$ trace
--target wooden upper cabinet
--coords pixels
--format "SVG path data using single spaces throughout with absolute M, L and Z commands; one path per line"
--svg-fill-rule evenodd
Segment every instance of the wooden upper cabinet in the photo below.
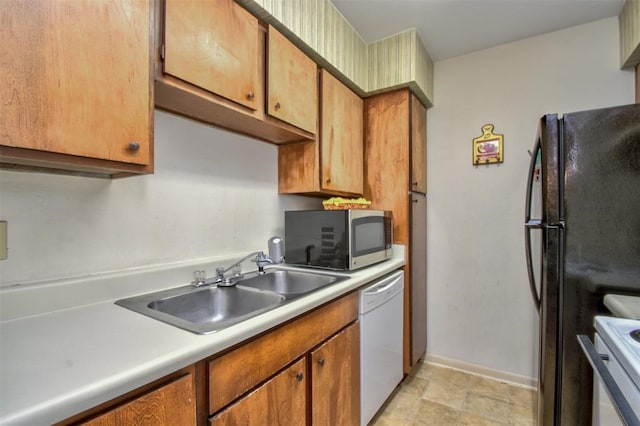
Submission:
M 365 165 L 366 186 L 364 196 L 372 201 L 372 208 L 392 211 L 394 219 L 394 243 L 409 245 L 409 204 L 408 199 L 410 171 L 410 146 L 409 97 L 407 89 L 378 95 L 366 99 L 365 118 Z
M 309 76 L 298 69 L 298 64 L 289 62 L 292 49 L 279 53 L 284 42 L 274 41 L 274 54 L 279 58 L 269 62 L 275 65 L 284 62 L 283 72 L 288 74 L 276 81 L 278 70 L 270 73 L 276 101 L 267 103 L 267 47 L 268 30 L 258 19 L 233 0 L 159 0 L 154 3 L 155 65 L 154 70 L 155 106 L 161 109 L 254 138 L 277 144 L 315 140 L 315 125 L 308 122 L 316 102 L 300 103 L 300 99 L 311 96 L 306 94 L 307 83 L 299 80 L 299 76 L 313 77 L 315 71 Z
M 147 1 L 131 0 L 97 1 L 0 0 L 0 82 L 0 129 L 1 162 L 65 170 L 115 174 L 128 171 L 139 173 L 152 171 L 152 125 L 153 109 L 151 93 L 150 32 L 150 6 Z
M 311 360 L 312 406 L 312 424 L 317 426 L 348 425 L 356 426 L 360 424 L 360 357 L 359 322 L 349 326 L 313 351 L 310 356 Z
M 396 91 L 375 95 L 365 100 L 365 197 L 372 200 L 372 208 L 392 211 L 394 220 L 394 242 L 407 246 L 405 270 L 403 368 L 407 374 L 424 355 L 426 348 L 426 272 L 424 260 L 426 251 L 426 197 L 417 193 L 426 193 L 426 109 L 408 89 L 401 89 Z
M 267 114 L 289 123 L 313 134 L 317 134 L 318 116 L 318 75 L 316 63 L 307 56 L 273 27 L 269 25 L 268 29 L 267 82 Z
M 279 193 L 293 193 L 326 196 L 340 195 L 345 196 L 359 196 L 363 194 L 364 171 L 363 140 L 364 104 L 360 97 L 323 68 L 320 72 L 321 100 L 320 132 L 318 141 L 292 144 L 280 146 L 278 154 Z
M 418 99 L 413 95 L 411 95 L 411 189 L 413 191 L 426 194 L 427 185 L 426 172 L 426 147 L 427 113 L 426 109 Z
M 226 98 L 253 110 L 258 109 L 260 98 L 257 94 L 262 91 L 260 80 L 260 59 L 261 49 L 258 22 L 256 18 L 232 0 L 194 1 L 165 0 L 165 47 L 164 72 L 168 74 Z
M 91 426 L 128 425 L 153 424 L 158 425 L 196 425 L 196 400 L 192 375 L 188 374 L 149 393 L 141 395 L 129 402 L 108 411 L 88 421 L 79 422 Z
M 321 75 L 322 98 L 321 123 L 321 168 L 320 185 L 323 190 L 339 193 L 362 194 L 363 186 L 364 161 L 363 156 L 363 102 L 361 98 L 333 76 L 327 70 L 322 70 Z
M 258 388 L 211 418 L 210 426 L 239 425 L 296 425 L 303 426 L 307 424 L 306 417 L 307 408 L 306 391 L 307 382 L 306 371 L 306 360 L 303 358 L 275 376 Z M 210 391 L 215 393 L 215 388 Z

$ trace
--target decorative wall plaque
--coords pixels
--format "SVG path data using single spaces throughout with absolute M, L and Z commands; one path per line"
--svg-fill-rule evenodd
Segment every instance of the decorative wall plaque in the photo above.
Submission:
M 487 124 L 481 127 L 483 134 L 480 136 L 473 139 L 473 165 L 503 163 L 503 135 L 493 133 L 494 126 L 491 124 Z

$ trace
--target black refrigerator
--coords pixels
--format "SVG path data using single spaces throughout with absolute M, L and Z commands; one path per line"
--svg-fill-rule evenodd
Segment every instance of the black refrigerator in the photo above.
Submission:
M 602 302 L 605 293 L 640 295 L 640 105 L 628 105 L 573 113 L 545 115 L 541 119 L 529 170 L 525 212 L 525 243 L 530 289 L 539 314 L 538 401 L 538 425 L 591 425 L 592 395 L 593 384 L 591 367 L 581 350 L 575 335 L 584 334 L 594 337 L 593 319 L 595 315 L 608 313 Z

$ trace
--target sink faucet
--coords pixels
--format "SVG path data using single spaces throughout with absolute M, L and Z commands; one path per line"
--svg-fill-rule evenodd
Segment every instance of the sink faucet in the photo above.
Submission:
M 265 255 L 263 251 L 259 251 L 253 252 L 244 257 L 227 268 L 221 267 L 216 268 L 216 276 L 212 278 L 206 279 L 204 271 L 194 271 L 194 280 L 191 284 L 195 287 L 207 285 L 216 284 L 220 287 L 227 287 L 234 286 L 243 276 L 238 269 L 230 278 L 224 275 L 231 270 L 238 268 L 244 262 L 252 257 L 251 261 L 256 263 L 258 267 L 257 274 L 265 274 L 264 267 L 268 265 L 284 263 L 283 248 L 283 241 L 280 237 L 274 236 L 268 240 L 268 250 L 269 254 Z

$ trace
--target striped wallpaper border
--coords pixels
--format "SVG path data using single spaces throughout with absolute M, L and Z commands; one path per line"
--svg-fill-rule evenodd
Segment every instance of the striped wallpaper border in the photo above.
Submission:
M 620 45 L 621 67 L 624 68 L 631 67 L 640 64 L 640 0 L 626 0 L 622 10 L 619 16 Z
M 433 98 L 433 62 L 419 37 L 416 29 L 412 28 L 369 45 L 368 52 L 368 70 L 369 74 L 368 83 L 368 92 L 375 93 L 407 84 L 411 87 L 419 90 L 424 97 L 428 99 L 426 105 L 430 106 Z M 420 97 L 420 92 L 415 93 Z
M 433 105 L 433 62 L 415 29 L 410 29 L 380 41 L 368 45 L 329 0 L 235 0 L 264 22 L 273 25 L 309 56 L 361 96 L 365 97 L 370 94 L 399 87 L 410 87 L 419 99 L 427 106 Z

